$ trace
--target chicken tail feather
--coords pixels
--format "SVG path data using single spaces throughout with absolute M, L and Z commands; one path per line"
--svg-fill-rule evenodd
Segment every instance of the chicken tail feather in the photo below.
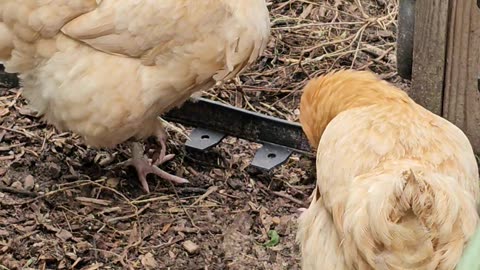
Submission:
M 460 258 L 463 251 L 464 245 L 474 232 L 478 221 L 474 199 L 454 178 L 441 174 L 420 169 L 406 169 L 398 168 L 394 173 L 384 170 L 378 173 L 363 175 L 355 178 L 342 222 L 345 238 L 343 247 L 347 260 L 358 261 L 358 256 L 362 257 L 364 262 L 374 269 L 453 269 Z

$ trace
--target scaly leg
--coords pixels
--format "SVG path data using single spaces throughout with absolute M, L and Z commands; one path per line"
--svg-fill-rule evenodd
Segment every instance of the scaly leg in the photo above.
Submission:
M 132 142 L 131 148 L 132 154 L 132 158 L 125 162 L 125 165 L 135 166 L 138 176 L 139 180 L 144 190 L 148 193 L 149 189 L 148 184 L 145 177 L 149 174 L 154 174 L 160 177 L 173 183 L 188 183 L 189 181 L 185 179 L 168 173 L 160 169 L 156 166 L 150 163 L 148 159 L 143 155 L 143 149 L 140 143 L 136 142 Z M 160 164 L 159 165 L 172 159 L 174 155 L 167 155 L 163 154 L 163 157 L 159 157 L 156 163 Z M 165 149 L 164 147 L 161 148 Z
M 166 146 L 167 134 L 163 127 L 162 123 L 158 119 L 156 130 L 154 136 L 155 136 L 157 141 L 160 145 L 160 151 L 159 156 L 152 161 L 153 165 L 159 166 L 161 164 L 165 162 L 164 160 L 166 157 Z M 171 158 L 169 158 L 169 160 L 174 157 L 174 154 L 170 154 Z

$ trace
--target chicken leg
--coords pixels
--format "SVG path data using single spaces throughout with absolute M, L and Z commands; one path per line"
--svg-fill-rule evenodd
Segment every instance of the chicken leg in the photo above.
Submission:
M 166 155 L 166 146 L 167 134 L 160 119 L 156 119 L 151 123 L 155 125 L 155 130 L 154 135 L 160 147 L 154 153 L 151 162 L 143 153 L 143 148 L 140 143 L 135 141 L 131 142 L 131 151 L 132 157 L 123 163 L 123 165 L 135 167 L 140 182 L 143 189 L 148 193 L 149 189 L 146 177 L 149 174 L 154 174 L 173 183 L 188 183 L 189 181 L 185 179 L 168 173 L 156 167 L 172 159 L 176 155 L 172 154 Z
M 163 163 L 167 161 L 163 159 L 167 158 L 166 157 L 166 146 L 167 134 L 161 122 L 157 118 L 157 124 L 155 134 L 154 134 L 158 143 L 160 144 L 160 149 L 159 156 L 157 157 L 152 160 L 152 164 L 158 166 Z M 175 155 L 171 154 L 168 156 L 172 156 L 167 160 L 170 160 Z M 155 154 L 159 152 L 155 150 L 154 157 L 155 157 Z
M 147 159 L 143 154 L 143 148 L 139 142 L 132 142 L 131 145 L 132 158 L 125 162 L 125 165 L 135 167 L 138 175 L 139 180 L 143 189 L 148 193 L 149 189 L 148 184 L 145 177 L 149 174 L 154 174 L 164 179 L 176 184 L 184 183 L 188 183 L 189 181 L 185 179 L 168 173 L 162 170 L 156 166 L 168 161 L 172 159 L 174 156 L 173 154 L 169 155 L 165 155 L 165 149 L 166 148 L 162 147 L 161 152 L 162 153 L 154 164 Z

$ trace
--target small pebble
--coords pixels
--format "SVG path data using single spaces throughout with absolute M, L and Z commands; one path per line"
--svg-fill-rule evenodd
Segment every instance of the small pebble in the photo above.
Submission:
M 35 185 L 35 181 L 33 176 L 31 175 L 29 175 L 25 177 L 24 182 L 24 189 L 27 190 L 31 190 L 33 189 Z
M 198 251 L 199 247 L 198 245 L 193 242 L 189 240 L 185 241 L 184 241 L 182 245 L 183 245 L 184 249 L 190 254 L 194 254 Z
M 280 224 L 281 221 L 279 217 L 273 217 L 272 220 L 273 223 L 277 225 Z

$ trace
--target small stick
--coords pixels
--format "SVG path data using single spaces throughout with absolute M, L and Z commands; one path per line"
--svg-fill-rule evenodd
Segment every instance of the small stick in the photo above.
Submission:
M 301 201 L 283 192 L 272 191 L 270 192 L 278 196 L 289 200 L 301 206 L 305 206 L 304 202 Z
M 190 205 L 190 207 L 198 203 L 203 200 L 211 194 L 217 191 L 218 190 L 218 186 L 212 186 L 208 188 L 206 192 L 202 195 L 194 202 Z
M 131 218 L 137 217 L 148 208 L 149 208 L 151 204 L 149 203 L 145 205 L 145 206 L 134 213 L 129 215 L 118 217 L 112 218 L 107 220 L 107 223 L 112 223 L 117 221 L 126 220 L 127 220 Z
M 7 192 L 13 194 L 25 196 L 34 198 L 38 196 L 39 195 L 35 192 L 32 192 L 18 189 L 10 187 L 3 185 L 0 184 L 0 191 Z

